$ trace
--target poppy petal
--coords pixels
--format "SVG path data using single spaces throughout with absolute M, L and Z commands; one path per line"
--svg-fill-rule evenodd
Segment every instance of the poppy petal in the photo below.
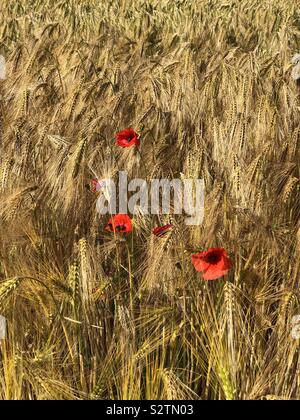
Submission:
M 127 128 L 119 132 L 115 135 L 116 141 L 116 145 L 117 145 L 124 148 L 133 146 L 134 145 L 139 146 L 140 143 L 138 134 L 131 128 Z
M 232 263 L 226 252 L 224 248 L 211 248 L 207 251 L 192 255 L 192 262 L 194 266 L 197 271 L 202 272 L 204 280 L 214 280 L 223 276 L 226 275 L 232 266 Z
M 198 272 L 202 272 L 208 269 L 208 268 L 210 264 L 205 261 L 201 255 L 201 253 L 197 254 L 192 255 L 192 262 L 195 268 Z
M 167 233 L 169 231 L 170 231 L 173 226 L 172 224 L 166 224 L 168 225 L 160 226 L 159 226 L 153 229 L 153 231 L 152 231 L 154 235 L 160 237 Z
M 117 214 L 110 219 L 105 229 L 112 232 L 117 233 L 124 233 L 131 232 L 133 227 L 132 226 L 132 221 L 128 215 L 124 214 Z

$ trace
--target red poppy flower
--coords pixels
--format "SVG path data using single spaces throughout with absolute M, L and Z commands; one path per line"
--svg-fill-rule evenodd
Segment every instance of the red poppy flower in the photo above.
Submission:
M 128 128 L 116 134 L 115 139 L 116 137 L 116 145 L 117 145 L 124 148 L 133 146 L 134 145 L 139 146 L 140 142 L 139 140 L 139 136 L 132 128 Z
M 99 191 L 100 191 L 103 186 L 103 185 L 102 181 L 97 181 L 99 180 L 95 178 L 91 180 L 91 191 L 94 193 L 98 192 Z
M 131 232 L 133 227 L 132 226 L 132 222 L 129 216 L 125 214 L 117 214 L 112 217 L 109 221 L 105 229 L 112 232 L 119 233 L 124 233 Z
M 232 263 L 228 256 L 226 252 L 223 248 L 212 248 L 207 251 L 192 255 L 192 262 L 196 270 L 203 273 L 203 280 L 214 280 L 227 274 L 230 268 L 232 267 Z
M 155 236 L 160 237 L 164 235 L 169 231 L 172 229 L 173 225 L 172 224 L 168 224 L 166 225 L 157 227 L 152 230 L 154 231 L 152 231 Z

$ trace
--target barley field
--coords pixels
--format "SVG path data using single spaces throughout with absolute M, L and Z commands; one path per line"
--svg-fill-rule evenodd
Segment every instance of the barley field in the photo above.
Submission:
M 299 276 L 300 226 L 299 140 L 300 136 L 300 88 L 292 77 L 292 57 L 300 51 L 300 3 L 294 0 L 16 0 L 2 0 L 0 7 L 0 54 L 6 58 L 6 79 L 0 81 L 0 314 L 7 319 L 7 335 L 0 343 L 0 400 L 160 400 L 253 400 L 300 399 L 300 326 L 293 323 L 300 312 Z M 129 178 L 180 178 L 205 179 L 205 214 L 202 226 L 187 226 L 180 215 L 133 215 L 133 232 L 118 236 L 105 230 L 109 216 L 98 214 L 96 208 L 98 193 L 91 191 L 91 179 L 116 178 L 119 171 L 126 171 Z M 213 247 L 225 248 L 233 263 L 227 275 L 214 281 L 205 281 L 191 262 L 191 255 Z M 132 126 L 140 136 L 140 147 L 120 148 L 115 145 L 115 133 Z M 174 228 L 161 238 L 152 234 L 152 228 L 171 222 Z

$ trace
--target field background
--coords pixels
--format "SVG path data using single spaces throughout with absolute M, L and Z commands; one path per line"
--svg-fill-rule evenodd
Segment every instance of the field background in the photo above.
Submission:
M 300 106 L 299 89 L 291 77 L 291 57 L 300 50 L 300 6 L 296 0 L 160 0 L 14 1 L 2 0 L 0 7 L 0 53 L 7 58 L 7 79 L 0 82 L 0 313 L 8 319 L 8 337 L 0 345 L 0 399 L 299 399 L 299 341 L 291 337 L 293 315 L 299 314 L 299 268 L 300 232 L 299 152 Z M 161 218 L 134 216 L 134 233 L 121 240 L 104 231 L 108 216 L 98 217 L 95 206 L 97 197 L 87 186 L 92 178 L 116 177 L 119 170 L 126 170 L 130 176 L 147 179 L 163 177 L 204 178 L 206 187 L 205 219 L 202 227 L 186 227 L 182 217 L 172 217 L 175 228 L 167 237 L 159 239 L 151 234 L 151 228 L 170 219 L 166 215 Z M 224 246 L 235 263 L 227 278 L 205 283 L 191 264 L 191 254 L 211 246 Z M 128 126 L 134 127 L 141 137 L 140 153 L 114 146 L 114 133 Z

